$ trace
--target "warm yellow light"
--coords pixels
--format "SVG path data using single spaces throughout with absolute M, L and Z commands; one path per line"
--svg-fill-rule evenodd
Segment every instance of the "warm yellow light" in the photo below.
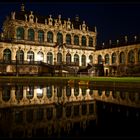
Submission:
M 37 57 L 37 61 L 43 61 L 43 56 L 40 54 L 38 54 Z

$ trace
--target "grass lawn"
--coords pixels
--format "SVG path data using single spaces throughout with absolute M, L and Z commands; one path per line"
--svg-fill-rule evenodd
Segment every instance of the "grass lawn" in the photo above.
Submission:
M 17 76 L 0 76 L 0 82 L 3 81 L 11 80 L 9 81 L 17 80 L 21 80 L 19 81 L 24 80 L 22 81 L 27 80 L 32 81 L 36 80 L 40 81 L 41 80 L 76 80 L 80 81 L 82 80 L 86 81 L 90 81 L 99 82 L 97 81 L 104 82 L 123 82 L 136 83 L 140 83 L 140 77 L 91 77 L 87 76 L 86 78 L 86 76 L 80 77 L 43 77 L 27 76 L 23 76 L 25 77 L 20 76 L 16 77 Z

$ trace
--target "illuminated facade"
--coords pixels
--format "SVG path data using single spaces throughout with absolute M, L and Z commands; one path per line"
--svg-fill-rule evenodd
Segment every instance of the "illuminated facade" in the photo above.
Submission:
M 26 11 L 23 3 L 20 11 L 16 12 L 11 12 L 11 15 L 4 21 L 3 28 L 3 33 L 1 33 L 0 50 L 0 73 L 3 74 L 5 73 L 32 74 L 50 73 L 50 71 L 55 73 L 60 69 L 64 72 L 69 73 L 76 74 L 80 68 L 86 68 L 88 64 L 93 65 L 99 64 L 104 66 L 104 72 L 106 76 L 113 76 L 122 74 L 126 72 L 128 68 L 126 68 L 121 71 L 121 67 L 134 64 L 137 65 L 140 63 L 140 53 L 139 44 L 135 45 L 124 46 L 116 48 L 101 49 L 101 50 L 96 49 L 97 43 L 96 41 L 97 33 L 96 27 L 91 28 L 86 25 L 85 21 L 81 22 L 78 16 L 73 20 L 69 18 L 66 20 L 61 19 L 61 15 L 58 16 L 58 18 L 52 18 L 52 16 L 46 17 L 40 16 L 32 11 Z M 98 69 L 91 68 L 88 72 L 91 75 L 98 75 Z

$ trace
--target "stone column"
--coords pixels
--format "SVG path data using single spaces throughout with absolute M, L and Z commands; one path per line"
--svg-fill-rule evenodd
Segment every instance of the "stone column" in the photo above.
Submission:
M 24 40 L 26 40 L 24 41 L 28 40 L 28 28 L 25 28 Z
M 89 47 L 89 36 L 87 34 L 86 39 L 86 47 Z

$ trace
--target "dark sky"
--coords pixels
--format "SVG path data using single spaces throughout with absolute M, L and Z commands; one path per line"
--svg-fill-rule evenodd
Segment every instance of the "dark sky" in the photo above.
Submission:
M 48 16 L 48 15 L 52 14 L 52 17 L 57 17 L 61 13 L 61 17 L 66 19 L 69 18 L 73 18 L 78 14 L 80 19 L 85 21 L 88 25 L 92 27 L 96 26 L 97 27 L 98 35 L 98 44 L 100 44 L 100 42 L 108 41 L 109 39 L 113 40 L 117 40 L 120 37 L 127 35 L 129 36 L 140 35 L 140 3 L 111 3 L 106 3 L 84 2 L 85 3 L 79 2 L 52 2 L 47 3 L 43 2 L 35 2 L 27 3 L 26 1 L 25 5 L 25 9 L 34 11 L 36 12 L 40 15 Z M 12 11 L 16 11 L 20 10 L 20 8 L 21 2 L 17 3 L 18 2 L 5 2 L 7 3 L 1 2 L 0 5 L 0 27 L 2 27 L 2 23 L 6 16 Z

